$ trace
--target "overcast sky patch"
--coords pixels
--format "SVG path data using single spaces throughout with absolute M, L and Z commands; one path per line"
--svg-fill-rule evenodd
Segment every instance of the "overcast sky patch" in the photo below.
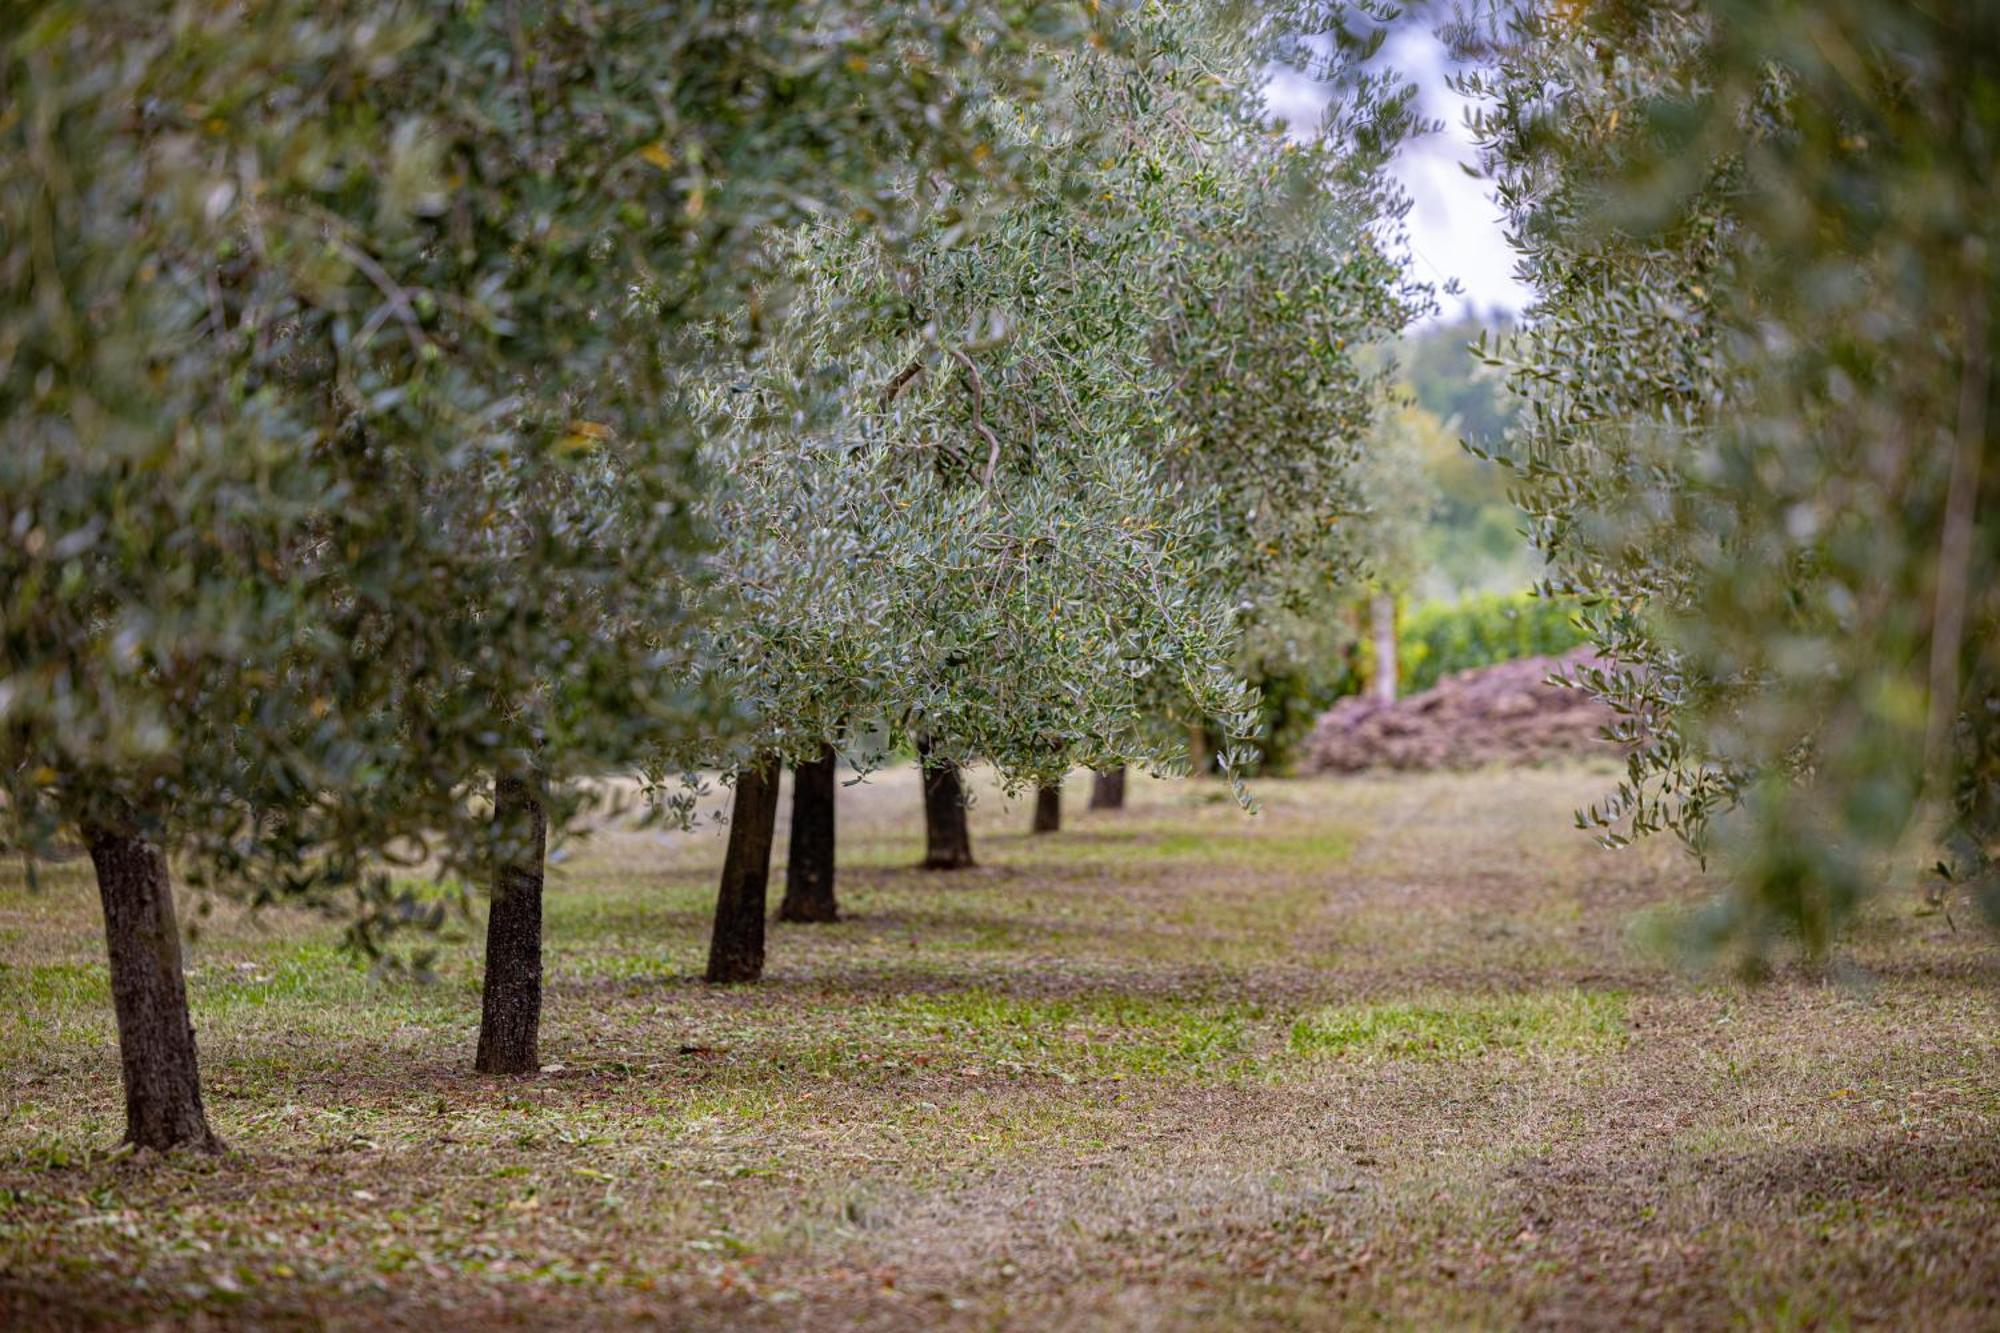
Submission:
M 1392 168 L 1413 201 L 1408 223 L 1411 268 L 1415 276 L 1438 287 L 1442 318 L 1452 319 L 1465 314 L 1516 313 L 1528 303 L 1531 293 L 1514 277 L 1514 257 L 1507 244 L 1490 182 L 1467 174 L 1464 168 L 1476 164 L 1476 154 L 1465 125 L 1466 101 L 1447 85 L 1448 59 L 1442 43 L 1423 25 L 1409 25 L 1390 36 L 1378 60 L 1416 82 L 1423 116 L 1444 123 L 1443 131 L 1405 143 Z M 1316 130 L 1329 94 L 1323 86 L 1288 72 L 1279 72 L 1267 86 L 1266 103 L 1299 135 Z M 1442 294 L 1448 280 L 1456 278 L 1463 289 L 1457 297 Z

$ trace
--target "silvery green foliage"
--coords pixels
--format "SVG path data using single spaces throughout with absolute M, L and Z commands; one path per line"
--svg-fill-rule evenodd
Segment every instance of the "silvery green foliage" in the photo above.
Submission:
M 1187 536 L 1161 525 L 1135 536 L 1131 519 L 1159 509 L 1158 477 L 1140 460 L 1113 455 L 1088 472 L 1073 469 L 1060 489 L 1024 478 L 996 478 L 996 490 L 952 486 L 933 475 L 928 457 L 913 459 L 878 438 L 879 425 L 849 423 L 855 434 L 826 434 L 803 443 L 740 435 L 718 462 L 727 475 L 716 583 L 735 592 L 729 615 L 716 618 L 710 659 L 764 724 L 737 746 L 802 755 L 830 736 L 863 768 L 919 735 L 937 736 L 956 759 L 988 759 L 1008 779 L 1028 780 L 1074 763 L 1149 756 L 1123 682 L 1225 660 L 1231 631 L 1226 611 L 1200 605 L 1185 571 Z M 1180 686 L 1227 708 L 1243 687 L 1226 676 Z
M 1184 764 L 1184 728 L 1163 724 L 1161 704 L 1222 723 L 1233 769 L 1254 723 L 1254 699 L 1235 675 L 1245 604 L 1278 606 L 1286 581 L 1329 579 L 1351 561 L 1333 520 L 1353 507 L 1352 472 L 1378 387 L 1348 351 L 1401 322 L 1398 280 L 1367 231 L 1368 174 L 1327 145 L 1287 146 L 1256 118 L 1254 47 L 1241 34 L 1221 41 L 1212 11 L 1158 8 L 1137 14 L 1114 52 L 1084 51 L 1061 63 L 1042 101 L 995 108 L 1011 154 L 1032 164 L 1018 194 L 965 227 L 980 201 L 949 199 L 934 228 L 894 254 L 820 229 L 792 241 L 794 323 L 772 352 L 710 397 L 733 426 L 718 439 L 719 587 L 736 598 L 710 653 L 764 724 L 749 746 L 802 754 L 834 735 L 854 754 L 928 734 L 954 759 L 987 759 L 1009 780 L 1047 778 L 1077 764 Z
M 1635 231 L 1602 226 L 1603 187 L 1653 99 L 1689 79 L 1704 27 L 1697 16 L 1673 16 L 1629 34 L 1612 60 L 1586 28 L 1562 18 L 1525 12 L 1512 21 L 1493 72 L 1469 77 L 1468 90 L 1491 99 L 1475 125 L 1538 297 L 1524 326 L 1495 357 L 1522 405 L 1504 457 L 1518 476 L 1515 497 L 1530 518 L 1532 539 L 1551 561 L 1543 593 L 1577 596 L 1583 621 L 1612 668 L 1588 673 L 1588 684 L 1618 712 L 1617 739 L 1632 747 L 1626 779 L 1612 796 L 1580 816 L 1612 843 L 1670 828 L 1699 849 L 1708 815 L 1734 801 L 1739 778 L 1720 764 L 1690 757 L 1683 725 L 1692 710 L 1719 703 L 1719 682 L 1694 677 L 1677 644 L 1657 633 L 1660 612 L 1689 607 L 1692 587 L 1677 544 L 1665 533 L 1686 453 L 1728 407 L 1730 374 L 1719 355 L 1716 301 L 1729 277 L 1732 226 L 1725 206 L 1733 184 L 1727 163 L 1702 183 L 1708 206 L 1691 208 L 1683 226 Z
M 1180 13 L 1149 28 L 1152 84 L 1132 100 L 1134 119 L 1179 131 L 1146 139 L 1130 166 L 1148 238 L 1141 262 L 1162 295 L 1154 350 L 1172 385 L 1164 406 L 1177 428 L 1160 459 L 1165 472 L 1188 491 L 1213 495 L 1206 527 L 1212 590 L 1235 604 L 1243 634 L 1237 662 L 1253 679 L 1298 670 L 1320 652 L 1347 587 L 1381 553 L 1375 541 L 1387 529 L 1370 512 L 1368 440 L 1384 405 L 1389 375 L 1364 349 L 1394 336 L 1429 296 L 1403 279 L 1392 255 L 1407 202 L 1384 169 L 1395 144 L 1412 129 L 1410 90 L 1396 75 L 1363 71 L 1381 29 L 1360 37 L 1342 28 L 1374 7 L 1300 4 L 1243 13 L 1212 6 L 1198 23 Z M 1317 136 L 1299 143 L 1274 132 L 1261 103 L 1258 74 L 1270 59 L 1290 60 L 1332 84 L 1329 109 Z
M 1160 189 L 1178 213 L 1159 263 L 1172 306 L 1161 336 L 1164 361 L 1176 371 L 1170 405 L 1184 435 L 1166 467 L 1184 485 L 1211 489 L 1216 495 L 1212 544 L 1223 560 L 1221 590 L 1240 606 L 1246 624 L 1245 664 L 1280 670 L 1300 664 L 1289 643 L 1327 616 L 1333 600 L 1376 555 L 1367 518 L 1371 500 L 1363 481 L 1371 436 L 1388 394 L 1387 373 L 1362 363 L 1359 350 L 1393 337 L 1409 316 L 1415 298 L 1364 223 L 1380 219 L 1347 206 L 1333 178 L 1345 165 L 1334 144 L 1293 145 L 1245 129 L 1229 160 L 1199 164 L 1179 179 L 1164 177 Z
M 695 510 L 694 428 L 678 385 L 692 327 L 738 307 L 758 283 L 771 229 L 833 214 L 886 233 L 910 225 L 907 172 L 965 182 L 1015 169 L 978 128 L 975 109 L 994 96 L 1031 97 L 1048 40 L 1082 32 L 1080 9 L 1006 1 L 953 6 L 728 0 L 684 10 L 610 0 L 404 9 L 337 3 L 204 8 L 115 0 L 21 8 L 0 65 L 0 408 L 7 426 L 0 472 L 0 801 L 9 840 L 39 846 L 77 822 L 115 822 L 182 852 L 193 874 L 258 872 L 267 891 L 314 864 L 350 876 L 376 853 L 434 835 L 447 859 L 473 857 L 481 830 L 465 786 L 492 769 L 533 763 L 558 776 L 622 760 L 712 709 L 686 666 L 685 605 L 703 535 Z
M 1583 594 L 1595 637 L 1633 669 L 1599 684 L 1647 736 L 1618 800 L 1588 816 L 1607 829 L 1623 815 L 1638 832 L 1665 825 L 1720 853 L 1738 890 L 1707 924 L 1755 948 L 1784 928 L 1816 952 L 1886 872 L 1884 856 L 1943 813 L 1947 878 L 1970 878 L 1989 898 L 1996 801 L 1995 535 L 1979 500 L 1991 491 L 1995 92 L 2000 83 L 2000 20 L 1988 6 L 1927 8 L 1854 0 L 1816 7 L 1712 2 L 1561 5 L 1532 13 L 1502 41 L 1488 141 L 1540 299 L 1530 332 L 1506 358 L 1531 408 L 1515 446 L 1524 495 L 1560 579 Z

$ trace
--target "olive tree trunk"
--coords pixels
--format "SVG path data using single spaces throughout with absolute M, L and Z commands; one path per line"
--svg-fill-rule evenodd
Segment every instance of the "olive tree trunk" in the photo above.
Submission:
M 836 806 L 836 756 L 832 745 L 823 745 L 819 758 L 795 765 L 785 894 L 777 915 L 782 922 L 828 923 L 838 921 L 835 882 Z
M 930 762 L 931 743 L 924 740 L 919 742 L 926 829 L 926 854 L 921 868 L 944 871 L 970 868 L 975 864 L 972 853 L 963 787 L 958 766 L 949 760 Z
M 774 838 L 780 771 L 777 760 L 765 756 L 752 763 L 737 774 L 728 840 L 718 893 L 706 978 L 712 984 L 755 982 L 762 976 L 765 950 L 765 919 L 771 851 Z
M 542 920 L 547 838 L 546 812 L 539 775 L 503 774 L 496 779 L 493 824 L 495 847 L 491 901 L 488 918 L 481 1024 L 474 1067 L 479 1073 L 509 1075 L 532 1074 L 539 1070 L 538 1032 L 542 1000 Z
M 163 853 L 130 829 L 94 826 L 83 831 L 100 890 L 126 1106 L 126 1140 L 141 1149 L 219 1151 L 221 1146 L 207 1123 L 201 1097 L 196 1044 L 191 1022 L 168 867 Z
M 1061 801 L 1062 789 L 1060 785 L 1040 785 L 1037 789 L 1031 832 L 1037 834 L 1059 832 L 1061 824 Z
M 1088 809 L 1095 810 L 1123 810 L 1125 803 L 1127 770 L 1123 765 L 1114 769 L 1101 770 L 1094 773 Z

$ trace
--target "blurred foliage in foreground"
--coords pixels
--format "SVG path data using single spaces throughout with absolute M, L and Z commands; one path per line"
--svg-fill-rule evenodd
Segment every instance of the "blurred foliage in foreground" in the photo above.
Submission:
M 1487 68 L 1466 82 L 1489 105 L 1477 127 L 1537 300 L 1523 332 L 1496 356 L 1525 406 L 1507 449 L 1556 586 L 1581 597 L 1591 636 L 1624 666 L 1595 683 L 1644 743 L 1616 795 L 1582 816 L 1611 842 L 1669 828 L 1728 869 L 1736 889 L 1707 921 L 1707 943 L 1740 947 L 1754 964 L 1781 933 L 1817 954 L 1916 840 L 1936 843 L 1943 878 L 1969 882 L 2000 917 L 2000 880 L 1991 851 L 2000 826 L 2000 532 L 1987 517 L 2000 470 L 1992 459 L 1996 152 L 2000 145 L 2000 6 L 1664 0 L 1498 6 L 1483 35 Z

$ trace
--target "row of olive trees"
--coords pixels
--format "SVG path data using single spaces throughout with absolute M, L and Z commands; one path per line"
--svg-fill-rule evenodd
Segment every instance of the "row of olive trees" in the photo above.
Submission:
M 1358 562 L 1360 446 L 1384 386 L 1357 354 L 1401 326 L 1409 296 L 1369 226 L 1394 204 L 1380 188 L 1380 160 L 1345 134 L 1299 145 L 1272 133 L 1258 103 L 1258 34 L 1196 6 L 1137 13 L 1118 53 L 1084 47 L 1057 62 L 1066 112 L 1042 102 L 1002 107 L 1003 134 L 1027 165 L 1004 204 L 969 238 L 949 215 L 907 245 L 856 245 L 838 228 L 817 228 L 791 238 L 795 319 L 773 346 L 716 377 L 714 406 L 733 426 L 714 438 L 724 584 L 740 595 L 701 653 L 760 723 L 688 766 L 740 765 L 709 972 L 712 981 L 758 976 L 778 766 L 797 764 L 786 919 L 833 917 L 832 773 L 839 753 L 865 772 L 891 746 L 915 747 L 924 765 L 926 867 L 948 871 L 972 863 L 958 767 L 982 759 L 1009 785 L 1037 786 L 1037 830 L 1059 823 L 1057 779 L 1078 764 L 1105 772 L 1103 802 L 1116 802 L 1127 762 L 1167 771 L 1184 764 L 1187 721 L 1207 719 L 1225 739 L 1223 770 L 1240 768 L 1256 711 L 1234 670 L 1246 632 L 1310 613 Z
M 123 0 L 36 5 L 0 54 L 0 340 L 0 810 L 7 842 L 33 852 L 78 835 L 98 873 L 132 1143 L 209 1147 L 168 866 L 201 885 L 356 898 L 363 940 L 413 913 L 390 874 L 415 865 L 491 880 L 479 1069 L 533 1070 L 541 1005 L 542 881 L 547 849 L 617 772 L 734 768 L 737 803 L 711 976 L 756 974 L 778 763 L 810 762 L 830 816 L 831 745 L 864 762 L 906 741 L 922 750 L 936 825 L 963 824 L 954 766 L 980 758 L 1014 781 L 1045 781 L 1073 763 L 1175 765 L 1174 709 L 1242 734 L 1253 703 L 1234 673 L 1240 525 L 1330 495 L 1306 525 L 1331 524 L 1368 387 L 1345 350 L 1401 318 L 1393 272 L 1369 238 L 1379 153 L 1279 149 L 1243 97 L 1268 21 L 1222 5 L 1149 9 L 1004 0 L 953 6 L 729 0 L 672 17 L 626 0 L 379 14 L 375 5 L 279 3 L 206 13 Z M 1307 403 L 1283 440 L 1184 422 L 1209 385 L 1268 414 Z M 1292 451 L 1263 481 L 1228 449 Z M 1237 335 L 1263 349 L 1248 363 L 1228 357 Z
M 134 1 L 33 6 L 0 55 L 0 400 L 9 442 L 0 455 L 0 781 L 9 841 L 34 849 L 72 830 L 87 844 L 103 900 L 131 1140 L 143 1146 L 208 1145 L 168 874 L 169 858 L 199 882 L 254 882 L 263 894 L 344 883 L 388 913 L 386 867 L 432 857 L 449 868 L 498 868 L 495 937 L 509 946 L 490 983 L 481 1067 L 516 1068 L 534 1026 L 500 998 L 539 986 L 539 901 L 512 890 L 539 877 L 542 839 L 581 799 L 563 777 L 629 764 L 712 714 L 680 628 L 702 585 L 696 418 L 682 381 L 707 356 L 694 332 L 738 310 L 768 281 L 770 231 L 832 213 L 885 237 L 908 233 L 918 211 L 909 180 L 1004 181 L 1019 165 L 977 108 L 1033 94 L 1048 54 L 1086 29 L 1084 9 L 1030 3 L 839 5 L 733 0 L 663 23 L 658 8 L 613 0 L 389 12 L 371 4 L 279 4 L 197 11 Z M 490 788 L 499 817 L 488 824 L 471 797 Z
M 1636 753 L 1616 797 L 1584 815 L 1614 839 L 1667 827 L 1722 858 L 1739 888 L 1708 924 L 1754 950 L 1776 932 L 1797 932 L 1814 953 L 1884 875 L 1883 858 L 1914 833 L 1943 841 L 1942 878 L 1969 881 L 1999 910 L 1990 850 L 2000 818 L 2000 526 L 1990 522 L 1995 466 L 1996 143 L 2000 142 L 2000 11 L 1989 5 L 1906 5 L 1877 0 L 1774 6 L 1739 0 L 1608 0 L 1515 7 L 1487 32 L 1490 70 L 1472 82 L 1490 105 L 1479 126 L 1537 301 L 1523 333 L 1497 355 L 1524 405 L 1510 448 L 1519 494 L 1561 592 L 1580 595 L 1588 629 L 1620 667 L 1590 682 L 1617 707 Z

